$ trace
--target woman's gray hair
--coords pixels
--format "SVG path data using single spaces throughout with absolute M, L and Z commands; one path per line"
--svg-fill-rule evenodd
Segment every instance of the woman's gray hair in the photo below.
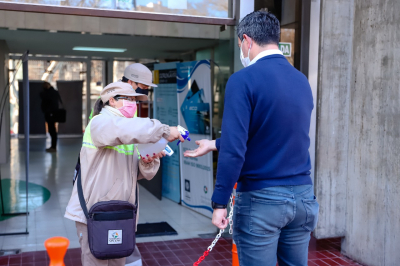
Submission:
M 241 41 L 243 41 L 243 35 L 245 34 L 249 36 L 256 43 L 261 46 L 269 44 L 279 44 L 280 36 L 280 24 L 278 19 L 271 13 L 264 11 L 256 11 L 249 14 L 242 19 L 237 27 L 237 34 Z

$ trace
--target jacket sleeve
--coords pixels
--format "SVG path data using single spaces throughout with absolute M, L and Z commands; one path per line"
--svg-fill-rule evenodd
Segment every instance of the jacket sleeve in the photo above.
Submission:
M 170 135 L 170 130 L 168 125 L 161 124 L 158 120 L 146 118 L 131 118 L 115 117 L 103 115 L 98 115 L 92 119 L 90 126 L 91 137 L 94 145 L 99 148 L 107 146 L 114 146 L 128 144 L 140 144 L 155 143 L 159 141 L 162 137 L 166 138 Z
M 219 146 L 219 152 L 217 174 L 215 187 L 212 198 L 213 202 L 224 205 L 228 203 L 232 190 L 239 177 L 245 160 L 245 156 L 247 149 L 248 133 L 252 110 L 251 99 L 251 94 L 243 79 L 238 77 L 237 73 L 230 77 L 227 84 L 226 89 L 224 105 L 224 111 L 222 123 L 222 132 L 219 145 L 216 143 L 217 148 Z
M 138 180 L 143 179 L 151 180 L 156 174 L 160 166 L 160 159 L 156 159 L 150 163 L 145 163 L 141 160 L 139 160 L 139 171 Z
M 220 148 L 221 140 L 222 139 L 218 138 L 216 140 L 216 144 L 215 142 L 217 150 L 220 151 Z

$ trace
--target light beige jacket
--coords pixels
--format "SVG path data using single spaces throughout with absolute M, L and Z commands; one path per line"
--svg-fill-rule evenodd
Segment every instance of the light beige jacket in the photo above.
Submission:
M 102 201 L 119 200 L 128 201 L 134 205 L 135 199 L 137 179 L 145 178 L 149 180 L 153 178 L 157 172 L 160 165 L 159 159 L 154 160 L 152 163 L 147 164 L 138 159 L 137 150 L 135 144 L 155 143 L 163 137 L 167 138 L 170 133 L 169 126 L 161 124 L 158 120 L 146 118 L 128 118 L 116 116 L 115 113 L 103 108 L 102 112 L 91 120 L 86 129 L 84 137 L 83 144 L 80 154 L 82 185 L 84 195 L 88 210 L 96 203 Z M 86 218 L 80 205 L 77 190 L 77 182 L 75 182 L 70 200 L 66 208 L 65 217 L 72 220 L 86 224 Z

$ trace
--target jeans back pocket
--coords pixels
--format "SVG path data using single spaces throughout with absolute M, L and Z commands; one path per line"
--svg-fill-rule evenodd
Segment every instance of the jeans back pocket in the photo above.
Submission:
M 304 224 L 301 226 L 307 231 L 313 231 L 316 227 L 318 220 L 319 209 L 319 205 L 317 201 L 315 196 L 314 195 L 313 199 L 302 199 L 303 204 L 306 212 L 306 220 Z
M 250 228 L 250 232 L 262 235 L 273 234 L 277 232 L 285 225 L 287 216 L 287 208 L 288 200 L 259 199 L 261 198 L 251 198 Z

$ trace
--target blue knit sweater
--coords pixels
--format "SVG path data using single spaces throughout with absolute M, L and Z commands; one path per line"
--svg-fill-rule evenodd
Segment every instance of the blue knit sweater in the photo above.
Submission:
M 310 176 L 311 163 L 308 150 L 310 144 L 309 133 L 311 114 L 313 107 L 313 99 L 311 89 L 306 77 L 292 66 L 283 55 L 270 55 L 259 59 L 256 63 L 233 74 L 229 79 L 226 87 L 221 137 L 217 142 L 217 147 L 219 151 L 217 179 L 212 200 L 219 204 L 227 204 L 235 182 L 239 182 L 237 191 L 241 192 L 257 190 L 274 186 L 299 185 L 312 184 Z

